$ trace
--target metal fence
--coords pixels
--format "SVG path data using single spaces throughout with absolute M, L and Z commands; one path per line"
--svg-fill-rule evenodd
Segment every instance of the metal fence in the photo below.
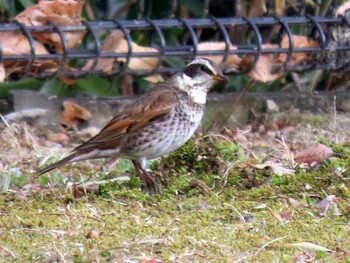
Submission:
M 253 63 L 244 71 L 247 72 L 254 68 L 261 56 L 268 54 L 286 54 L 286 59 L 279 65 L 275 65 L 275 71 L 301 71 L 317 69 L 334 70 L 346 69 L 348 65 L 350 48 L 350 21 L 348 17 L 320 17 L 314 16 L 294 17 L 224 18 L 206 17 L 185 19 L 181 18 L 174 18 L 174 11 L 169 14 L 169 18 L 153 20 L 149 19 L 127 20 L 107 20 L 84 22 L 80 25 L 62 26 L 51 24 L 44 26 L 28 26 L 18 23 L 0 23 L 0 32 L 19 32 L 23 34 L 30 44 L 30 52 L 26 54 L 4 54 L 1 47 L 0 52 L 0 60 L 4 62 L 9 61 L 23 61 L 27 63 L 21 77 L 30 75 L 40 78 L 59 76 L 80 77 L 92 74 L 105 75 L 131 74 L 136 75 L 150 75 L 156 73 L 172 73 L 178 69 L 171 66 L 168 59 L 172 57 L 180 57 L 186 60 L 202 56 L 221 56 L 224 63 L 230 55 L 236 54 L 242 56 L 249 54 L 254 56 Z M 47 54 L 36 54 L 34 35 L 39 32 L 44 33 L 56 33 L 62 43 L 62 52 L 57 53 L 53 50 Z M 119 30 L 127 42 L 127 52 L 106 52 L 102 49 L 106 33 L 114 30 Z M 293 35 L 302 32 L 319 43 L 318 47 L 295 47 Z M 157 63 L 148 69 L 132 69 L 129 64 L 132 58 L 151 58 L 158 58 Z M 123 63 L 106 74 L 98 66 L 99 60 L 104 59 L 119 59 L 124 58 Z M 56 61 L 58 66 L 54 70 L 37 72 L 33 73 L 32 68 L 37 61 Z M 68 48 L 66 36 L 67 32 L 78 34 L 84 32 L 84 39 L 76 47 Z M 133 49 L 134 39 L 141 35 L 147 37 L 148 41 L 143 45 L 155 48 L 151 51 L 141 51 Z M 203 50 L 199 48 L 199 44 L 208 41 L 225 42 L 225 48 L 220 50 Z M 305 52 L 311 55 L 309 59 L 299 64 L 291 63 L 292 54 Z M 168 30 L 178 29 L 178 43 L 169 42 Z M 281 48 L 281 41 L 283 36 L 288 37 L 289 48 Z M 92 60 L 91 67 L 85 71 L 83 67 L 87 60 Z M 208 1 L 204 1 L 205 5 L 203 17 L 208 15 Z M 270 48 L 264 47 L 264 43 L 274 43 L 278 47 Z M 140 0 L 139 5 L 140 11 L 144 10 L 144 1 Z M 177 1 L 173 0 L 171 9 L 176 11 Z M 75 69 L 71 70 L 66 65 L 75 64 Z

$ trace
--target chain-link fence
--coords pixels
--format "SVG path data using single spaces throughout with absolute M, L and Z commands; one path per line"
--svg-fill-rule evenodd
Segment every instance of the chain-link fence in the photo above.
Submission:
M 187 60 L 202 56 L 219 58 L 222 64 L 226 65 L 226 72 L 230 73 L 230 64 L 226 63 L 231 56 L 237 55 L 241 57 L 251 55 L 251 62 L 241 71 L 245 73 L 253 69 L 261 57 L 265 55 L 285 56 L 283 60 L 277 60 L 273 67 L 274 72 L 285 71 L 301 71 L 314 69 L 339 70 L 348 67 L 350 45 L 348 41 L 350 21 L 347 16 L 332 17 L 310 16 L 241 18 L 233 17 L 217 18 L 211 15 L 208 0 L 203 1 L 203 9 L 198 18 L 175 18 L 178 4 L 176 0 L 170 0 L 166 18 L 158 19 L 145 19 L 145 1 L 141 0 L 136 3 L 138 10 L 138 19 L 107 19 L 95 21 L 83 21 L 74 25 L 60 25 L 51 21 L 44 25 L 28 25 L 18 22 L 0 24 L 0 34 L 12 33 L 21 35 L 28 44 L 28 52 L 11 53 L 5 52 L 5 47 L 1 40 L 0 58 L 7 68 L 17 66 L 16 77 L 33 76 L 40 78 L 45 78 L 57 76 L 80 77 L 90 74 L 107 75 L 131 74 L 136 75 L 151 75 L 157 73 L 172 73 L 178 70 L 173 59 L 181 58 Z M 55 48 L 43 42 L 46 52 L 39 52 L 38 47 L 41 39 L 48 35 L 56 37 Z M 308 37 L 317 44 L 310 46 L 301 46 L 297 44 L 294 36 L 300 34 Z M 293 54 L 309 54 L 306 60 L 296 62 L 293 58 Z M 10 16 L 16 16 L 13 1 L 8 1 Z M 116 42 L 123 40 L 123 49 L 112 43 L 113 48 L 108 48 L 108 41 Z M 82 36 L 74 46 L 70 44 L 72 36 Z M 110 70 L 106 70 L 100 65 L 107 61 L 111 62 Z M 138 57 L 148 66 L 132 66 L 132 64 L 139 64 Z M 111 10 L 112 1 L 106 1 L 106 10 Z M 109 34 L 118 34 L 114 39 L 108 39 Z M 213 43 L 210 45 L 200 45 L 204 43 Z M 111 17 L 107 12 L 105 18 Z M 143 43 L 138 46 L 134 43 Z

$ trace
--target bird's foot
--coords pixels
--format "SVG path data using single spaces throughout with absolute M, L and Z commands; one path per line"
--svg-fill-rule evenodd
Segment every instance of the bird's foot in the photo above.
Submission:
M 146 171 L 142 174 L 145 175 L 141 178 L 143 181 L 143 187 L 142 185 L 143 190 L 149 194 L 158 194 L 160 193 L 160 189 L 158 184 L 154 178 L 149 172 Z
M 156 194 L 160 193 L 160 189 L 154 177 L 145 169 L 141 167 L 140 163 L 134 160 L 131 162 L 133 162 L 135 169 L 139 177 L 143 182 L 143 186 L 142 187 L 143 191 L 144 191 L 149 194 Z

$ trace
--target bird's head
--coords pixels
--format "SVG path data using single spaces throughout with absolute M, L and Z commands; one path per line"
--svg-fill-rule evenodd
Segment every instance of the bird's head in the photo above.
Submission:
M 191 96 L 195 102 L 204 104 L 206 100 L 206 95 L 209 90 L 215 85 L 220 82 L 228 80 L 223 74 L 219 66 L 210 60 L 202 58 L 198 58 L 189 63 L 184 69 L 182 73 L 178 75 L 175 79 L 178 83 L 178 87 L 182 90 L 187 92 Z

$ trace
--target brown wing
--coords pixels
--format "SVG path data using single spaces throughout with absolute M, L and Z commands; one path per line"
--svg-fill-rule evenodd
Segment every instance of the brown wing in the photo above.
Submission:
M 97 135 L 73 150 L 76 151 L 88 152 L 95 149 L 107 149 L 111 147 L 116 147 L 119 143 L 121 138 L 127 133 L 141 128 L 145 126 L 149 123 L 167 114 L 171 111 L 178 101 L 177 93 L 172 88 L 166 87 L 165 83 L 160 83 L 157 87 L 153 88 L 150 92 L 146 93 L 133 103 L 129 108 L 113 118 L 107 124 Z

